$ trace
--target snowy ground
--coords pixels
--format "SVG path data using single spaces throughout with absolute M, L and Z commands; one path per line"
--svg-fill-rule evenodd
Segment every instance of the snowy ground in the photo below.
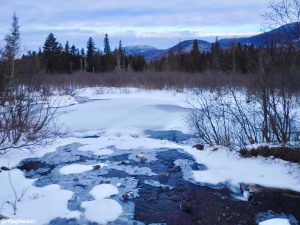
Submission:
M 155 187 L 168 188 L 172 189 L 172 182 L 163 182 L 155 177 L 165 177 L 163 172 L 158 174 L 153 166 L 160 158 L 162 153 L 170 150 L 182 153 L 193 157 L 193 162 L 189 159 L 178 159 L 173 163 L 181 169 L 184 180 L 192 184 L 201 186 L 228 187 L 233 194 L 233 201 L 248 201 L 247 193 L 239 193 L 240 184 L 255 184 L 267 187 L 287 189 L 300 192 L 300 167 L 280 160 L 250 159 L 242 159 L 227 149 L 220 147 L 218 151 L 207 148 L 203 151 L 199 151 L 193 148 L 191 142 L 187 140 L 190 136 L 186 121 L 190 106 L 187 102 L 190 93 L 179 93 L 170 90 L 154 91 L 129 88 L 118 89 L 112 88 L 90 88 L 77 91 L 76 97 L 64 96 L 58 100 L 54 96 L 53 101 L 59 103 L 59 111 L 60 115 L 57 121 L 60 126 L 61 137 L 44 148 L 38 148 L 32 154 L 25 151 L 10 151 L 0 159 L 0 167 L 13 168 L 9 171 L 2 169 L 0 173 L 0 201 L 1 207 L 0 214 L 11 219 L 27 220 L 37 224 L 63 224 L 72 221 L 76 224 L 100 223 L 127 224 L 134 223 L 135 211 L 134 201 L 125 201 L 139 196 L 140 182 Z M 261 225 L 270 224 L 296 224 L 293 215 L 281 215 L 277 220 L 275 214 L 266 221 L 255 221 Z M 202 165 L 203 169 L 195 169 L 194 164 Z M 135 220 L 136 224 L 143 222 Z

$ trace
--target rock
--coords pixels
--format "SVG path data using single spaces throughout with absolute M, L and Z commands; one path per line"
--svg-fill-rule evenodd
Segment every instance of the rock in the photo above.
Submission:
M 219 150 L 219 146 L 213 146 L 212 149 L 212 151 L 216 151 Z
M 240 186 L 240 190 L 242 195 L 249 201 L 253 200 L 252 199 L 252 195 L 251 191 L 252 193 L 250 186 L 243 183 L 241 183 Z
M 3 220 L 5 220 L 9 218 L 7 217 L 6 217 L 0 214 L 0 221 Z
M 123 201 L 126 201 L 133 198 L 133 192 L 130 191 L 122 195 Z
M 184 212 L 189 213 L 191 213 L 193 206 L 193 204 L 189 201 L 182 201 L 180 205 L 180 209 Z
M 161 172 L 160 175 L 160 177 L 164 178 L 169 176 L 169 173 L 165 172 Z
M 95 165 L 94 167 L 93 165 L 93 170 L 97 170 L 101 169 L 101 166 L 99 165 Z
M 157 197 L 151 196 L 150 198 L 149 196 L 149 201 L 153 201 L 157 200 Z
M 200 144 L 196 144 L 198 145 L 194 145 L 193 148 L 196 148 L 198 150 L 204 150 L 204 145 Z
M 167 181 L 168 179 L 169 173 L 165 172 L 164 172 L 160 173 L 160 175 L 159 180 L 162 181 Z
M 144 157 L 143 154 L 144 153 L 140 153 L 136 155 L 136 158 L 140 158 Z
M 146 163 L 147 162 L 147 158 L 143 157 L 141 157 L 140 160 L 141 163 Z
M 10 169 L 8 167 L 2 166 L 0 169 L 3 171 L 9 171 Z

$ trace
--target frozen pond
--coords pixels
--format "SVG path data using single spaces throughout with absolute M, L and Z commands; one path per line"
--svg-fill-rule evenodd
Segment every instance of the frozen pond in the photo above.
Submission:
M 11 166 L 11 171 L 1 170 L 0 177 L 4 184 L 1 188 L 0 199 L 5 202 L 14 198 L 11 186 L 7 178 L 9 173 L 19 195 L 25 187 L 29 187 L 19 204 L 15 216 L 9 205 L 5 204 L 0 214 L 10 218 L 30 218 L 35 216 L 35 211 L 42 211 L 37 218 L 37 224 L 157 224 L 251 224 L 258 224 L 276 219 L 294 225 L 300 220 L 300 207 L 299 182 L 292 173 L 288 172 L 285 162 L 277 162 L 258 159 L 241 159 L 221 147 L 216 151 L 212 151 L 208 148 L 200 152 L 192 147 L 194 136 L 189 134 L 185 121 L 189 109 L 186 103 L 186 95 L 182 93 L 178 94 L 168 91 L 153 91 L 131 90 L 131 92 L 121 93 L 114 91 L 99 96 L 91 88 L 78 93 L 76 104 L 74 99 L 69 100 L 72 104 L 60 109 L 63 113 L 59 119 L 67 131 L 54 145 L 43 153 L 38 152 L 22 156 L 19 160 L 12 155 L 0 160 L 1 166 Z M 249 187 L 257 183 L 261 191 L 251 192 Z M 47 212 L 48 204 L 52 204 L 53 214 Z

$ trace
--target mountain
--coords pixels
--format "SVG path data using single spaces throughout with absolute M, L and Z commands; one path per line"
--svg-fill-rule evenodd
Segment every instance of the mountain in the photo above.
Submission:
M 229 48 L 232 43 L 239 43 L 242 45 L 249 45 L 253 44 L 255 46 L 259 48 L 264 47 L 271 44 L 274 42 L 284 44 L 295 41 L 298 41 L 296 40 L 295 40 L 297 36 L 300 37 L 300 23 L 294 23 L 286 25 L 285 25 L 267 32 L 262 33 L 251 37 L 241 38 L 232 38 L 222 39 L 219 41 L 220 45 L 224 48 Z
M 188 53 L 192 50 L 193 46 L 194 40 L 188 40 L 181 42 L 174 46 L 169 49 L 168 50 L 168 51 L 171 50 L 174 52 L 179 52 L 179 49 L 182 48 L 182 51 L 186 53 Z M 200 51 L 209 51 L 211 47 L 211 43 L 210 43 L 206 41 L 201 40 L 197 40 L 199 47 Z
M 162 50 L 163 49 L 158 49 L 152 46 L 144 45 L 129 46 L 125 47 L 125 50 L 126 54 L 131 55 L 142 55 L 144 56 L 146 60 L 150 60 L 159 58 L 167 55 L 170 50 L 171 50 L 176 53 L 177 52 L 179 52 L 179 49 L 182 48 L 182 51 L 187 53 L 191 51 L 192 49 L 193 44 L 194 40 L 187 40 L 181 42 L 174 46 L 168 49 Z M 211 47 L 211 43 L 201 40 L 197 40 L 199 45 L 200 51 L 209 51 Z
M 161 53 L 165 51 L 165 50 L 158 49 L 152 46 L 146 45 L 136 45 L 134 46 L 129 46 L 125 47 L 125 50 L 126 54 L 131 55 L 143 55 L 147 60 L 155 58 Z
M 228 38 L 220 39 L 219 43 L 222 48 L 228 48 L 234 43 L 239 43 L 242 45 L 250 45 L 252 44 L 257 47 L 260 48 L 264 47 L 274 42 L 283 44 L 291 42 L 300 41 L 300 40 L 296 40 L 296 36 L 300 37 L 300 23 L 293 23 L 286 25 L 282 26 L 273 30 L 249 37 L 241 38 Z M 185 40 L 170 48 L 164 50 L 155 48 L 155 47 L 145 45 L 137 46 L 131 46 L 125 47 L 126 54 L 139 55 L 144 55 L 147 60 L 151 60 L 160 58 L 167 55 L 170 50 L 177 54 L 180 48 L 186 53 L 191 52 L 194 40 Z M 212 45 L 213 44 L 203 40 L 197 40 L 199 45 L 200 51 L 205 52 L 210 51 Z

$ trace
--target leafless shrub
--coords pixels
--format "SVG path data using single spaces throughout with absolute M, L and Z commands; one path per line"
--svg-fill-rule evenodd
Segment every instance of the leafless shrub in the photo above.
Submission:
M 40 90 L 46 87 L 56 88 L 66 90 L 70 87 L 72 88 L 70 89 L 88 87 L 96 87 L 94 86 L 103 87 L 103 86 L 110 87 L 134 87 L 150 89 L 157 89 L 172 88 L 176 89 L 195 88 L 216 89 L 220 87 L 250 87 L 252 76 L 247 76 L 243 74 L 235 74 L 233 75 L 215 72 L 192 73 L 176 72 L 140 72 L 118 71 L 107 73 L 87 73 L 82 71 L 80 72 L 76 72 L 72 74 L 29 74 L 20 76 L 19 82 L 33 88 L 36 90 Z
M 56 132 L 53 121 L 55 114 L 55 110 L 51 107 L 49 98 L 41 95 L 40 93 L 33 91 L 27 87 L 23 86 L 20 86 L 12 88 L 1 94 L 0 105 L 0 154 L 4 153 L 9 149 L 27 147 L 43 143 L 48 138 L 54 137 Z
M 9 201 L 8 200 L 2 203 L 0 210 L 0 215 L 2 215 L 2 212 L 5 205 L 9 205 L 13 210 L 13 214 L 15 215 L 17 214 L 17 210 L 18 204 L 23 198 L 27 191 L 29 190 L 30 186 L 23 188 L 22 192 L 19 195 L 17 192 L 14 184 L 13 184 L 10 171 L 8 171 L 8 178 L 11 189 L 14 195 L 14 196 L 13 200 Z
M 230 146 L 231 142 L 230 127 L 228 115 L 227 106 L 219 101 L 221 96 L 216 95 L 206 96 L 208 95 L 202 96 L 203 92 L 195 91 L 196 99 L 196 103 L 190 103 L 194 108 L 191 113 L 188 119 L 189 125 L 192 129 L 196 135 L 203 143 L 211 145 L 219 145 Z
M 211 94 L 199 92 L 195 92 L 196 103 L 193 105 L 193 109 L 188 120 L 191 128 L 202 143 L 212 145 L 222 145 L 240 148 L 249 144 L 270 143 L 285 145 L 289 143 L 294 135 L 292 134 L 297 134 L 295 119 L 294 106 L 295 98 L 291 95 L 276 89 L 270 89 L 273 91 L 268 93 L 268 95 L 264 95 L 265 92 L 258 91 L 247 98 L 244 92 L 231 89 L 229 92 L 223 91 L 218 94 Z

